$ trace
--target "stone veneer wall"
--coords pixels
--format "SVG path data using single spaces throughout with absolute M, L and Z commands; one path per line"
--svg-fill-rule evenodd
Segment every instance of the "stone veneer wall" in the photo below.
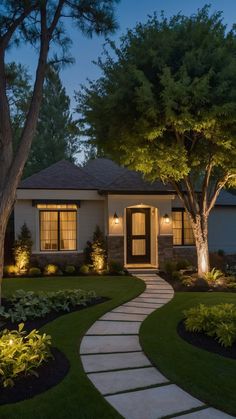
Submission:
M 183 259 L 187 259 L 191 264 L 196 265 L 197 263 L 197 258 L 196 247 L 194 246 L 188 247 L 182 246 L 180 247 L 176 246 L 174 247 L 173 248 L 173 258 L 174 260 Z
M 84 254 L 82 253 L 63 253 L 59 252 L 57 253 L 42 253 L 32 254 L 31 259 L 31 265 L 34 266 L 44 267 L 46 265 L 50 263 L 55 264 L 61 267 L 72 264 L 72 265 L 79 266 L 83 264 L 84 262 Z
M 108 236 L 107 239 L 108 260 L 109 261 L 114 261 L 121 264 L 123 267 L 124 263 L 124 236 Z
M 164 263 L 169 260 L 173 259 L 173 236 L 171 235 L 159 235 L 157 241 L 158 239 L 158 262 L 159 268 L 163 268 Z

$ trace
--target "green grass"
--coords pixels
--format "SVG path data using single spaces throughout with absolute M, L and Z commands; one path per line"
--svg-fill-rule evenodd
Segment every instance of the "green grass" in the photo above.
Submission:
M 225 411 L 232 415 L 236 415 L 236 360 L 223 357 L 195 347 L 181 339 L 178 335 L 176 329 L 178 322 L 183 316 L 183 310 L 201 303 L 212 305 L 220 303 L 236 303 L 236 294 L 230 293 L 177 293 L 174 299 L 165 306 L 151 314 L 144 322 L 141 327 L 140 340 L 146 354 L 157 368 L 169 378 L 171 382 L 175 383 L 194 396 L 208 404 Z
M 0 419 L 51 419 L 54 417 L 58 419 L 92 419 L 96 418 L 103 419 L 120 419 L 120 415 L 109 405 L 93 386 L 84 373 L 79 356 L 79 348 L 81 340 L 84 334 L 94 321 L 106 312 L 115 307 L 133 298 L 144 290 L 144 283 L 140 280 L 128 277 L 84 277 L 80 278 L 72 277 L 63 278 L 7 279 L 3 280 L 3 295 L 6 296 L 12 294 L 17 289 L 21 288 L 27 290 L 42 290 L 46 291 L 70 288 L 79 288 L 87 290 L 95 290 L 98 295 L 111 298 L 111 300 L 96 306 L 90 307 L 81 311 L 65 315 L 46 325 L 42 330 L 51 335 L 53 340 L 53 345 L 57 347 L 65 353 L 69 360 L 71 365 L 69 373 L 62 382 L 48 391 L 29 400 L 10 405 L 0 406 Z

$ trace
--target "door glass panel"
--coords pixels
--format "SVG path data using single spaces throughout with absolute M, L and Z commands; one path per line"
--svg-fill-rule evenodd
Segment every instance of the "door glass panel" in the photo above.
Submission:
M 146 240 L 144 239 L 133 239 L 132 242 L 132 256 L 137 256 L 146 255 Z
M 146 234 L 145 227 L 145 213 L 135 212 L 137 213 L 132 213 L 132 235 L 144 235 Z

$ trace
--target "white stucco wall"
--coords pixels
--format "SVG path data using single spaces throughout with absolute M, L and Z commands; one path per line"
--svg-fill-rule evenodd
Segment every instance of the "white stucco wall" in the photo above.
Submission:
M 209 218 L 209 247 L 211 251 L 216 251 L 220 249 L 224 250 L 226 253 L 231 254 L 236 253 L 236 207 L 215 207 L 212 211 Z

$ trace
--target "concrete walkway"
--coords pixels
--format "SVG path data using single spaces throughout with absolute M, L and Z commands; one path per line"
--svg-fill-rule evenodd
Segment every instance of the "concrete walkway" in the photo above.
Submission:
M 139 342 L 139 329 L 143 321 L 148 315 L 168 302 L 173 298 L 174 292 L 171 286 L 165 281 L 154 273 L 142 273 L 137 276 L 146 283 L 146 291 L 131 301 L 116 308 L 102 316 L 87 332 L 81 342 L 80 353 L 83 366 L 88 377 L 94 385 L 110 404 L 126 419 L 152 419 L 176 417 L 186 419 L 228 419 L 233 417 L 207 406 L 199 400 L 193 397 L 174 384 L 170 383 L 150 362 L 143 352 Z

